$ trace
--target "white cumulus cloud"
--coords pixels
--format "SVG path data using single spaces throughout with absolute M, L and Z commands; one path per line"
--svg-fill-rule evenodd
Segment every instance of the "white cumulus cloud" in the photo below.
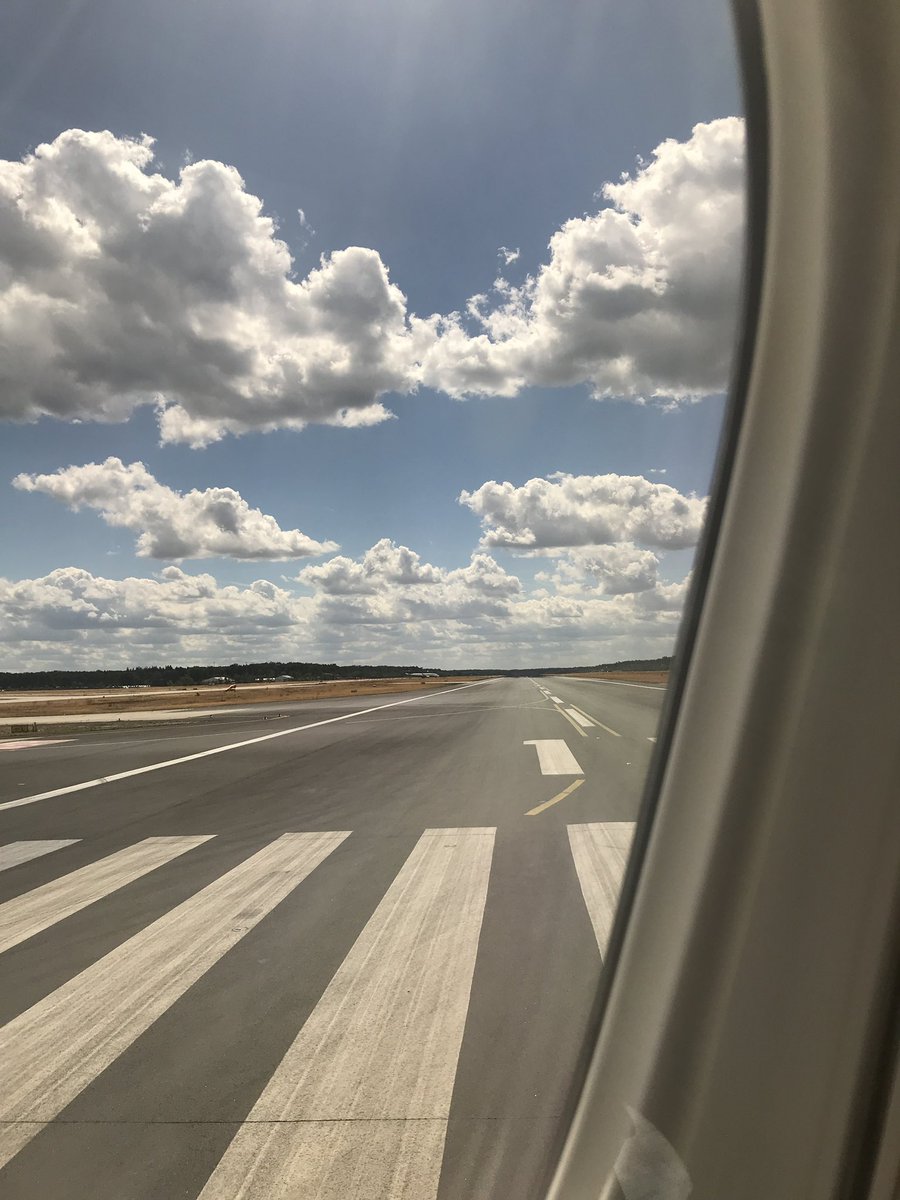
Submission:
M 488 481 L 472 492 L 462 491 L 458 501 L 480 516 L 483 528 L 482 547 L 530 551 L 633 542 L 652 547 L 673 549 L 695 546 L 702 525 L 706 501 L 693 495 L 684 495 L 669 485 L 649 481 L 643 477 L 618 475 L 576 476 L 560 472 L 545 478 L 532 478 L 519 487 L 509 482 Z
M 18 162 L 0 161 L 0 404 L 6 417 L 33 419 L 45 414 L 71 419 L 121 420 L 139 404 L 158 404 L 163 440 L 203 445 L 231 432 L 300 427 L 309 422 L 352 425 L 376 423 L 389 415 L 380 403 L 381 395 L 415 386 L 413 339 L 405 319 L 405 300 L 375 251 L 354 246 L 335 252 L 299 282 L 293 278 L 290 252 L 235 168 L 213 161 L 191 162 L 174 182 L 153 170 L 152 138 L 134 140 L 71 129 Z
M 602 187 L 605 206 L 599 212 L 570 220 L 550 238 L 550 259 L 516 288 L 502 279 L 495 284 L 496 300 L 480 294 L 469 301 L 466 318 L 456 313 L 433 323 L 436 339 L 425 358 L 422 377 L 426 384 L 455 396 L 514 395 L 526 386 L 555 386 L 588 383 L 596 397 L 663 397 L 671 403 L 721 391 L 726 387 L 735 326 L 744 208 L 744 125 L 738 117 L 697 124 L 687 142 L 664 141 L 634 175 Z
M 383 397 L 426 385 L 457 397 L 485 394 L 514 395 L 525 387 L 588 384 L 595 395 L 679 401 L 722 390 L 726 384 L 735 314 L 743 211 L 743 122 L 736 117 L 696 125 L 687 142 L 664 141 L 633 174 L 603 188 L 600 212 L 570 220 L 550 238 L 549 259 L 517 287 L 498 279 L 493 296 L 473 295 L 461 314 L 414 316 L 376 250 L 353 246 L 327 254 L 307 276 L 297 279 L 289 250 L 235 168 L 209 159 L 187 163 L 173 181 L 155 169 L 152 140 L 70 129 L 19 161 L 0 161 L 0 415 L 10 419 L 125 420 L 140 404 L 157 406 L 162 440 L 199 446 L 249 430 L 299 429 L 310 422 L 363 427 L 389 418 Z M 519 252 L 503 247 L 499 255 L 510 264 Z
M 659 556 L 651 550 L 638 547 L 630 542 L 618 544 L 577 548 L 568 551 L 565 557 L 557 562 L 555 570 L 536 573 L 539 581 L 552 583 L 557 594 L 576 594 L 584 592 L 593 585 L 601 593 L 607 595 L 631 594 L 655 589 L 659 582 Z
M 473 615 L 499 614 L 504 602 L 521 591 L 521 580 L 507 572 L 487 553 L 475 553 L 466 567 L 449 570 L 423 561 L 416 551 L 385 538 L 377 543 L 357 560 L 338 555 L 324 563 L 305 567 L 298 574 L 297 581 L 314 590 L 324 603 L 323 611 L 333 619 L 382 622 L 403 622 L 439 617 L 454 620 Z
M 173 560 L 219 557 L 254 560 L 288 560 L 322 555 L 338 549 L 337 543 L 317 541 L 298 530 L 283 530 L 273 517 L 249 506 L 237 491 L 223 486 L 181 493 L 160 483 L 140 461 L 127 465 L 114 456 L 101 463 L 70 466 L 53 473 L 37 475 L 19 474 L 12 482 L 20 490 L 47 494 L 75 510 L 86 508 L 98 510 L 108 525 L 125 528 L 137 533 L 137 555 L 144 557 Z
M 189 575 L 177 566 L 168 566 L 156 578 L 128 577 L 119 581 L 97 576 L 77 567 L 61 567 L 40 578 L 15 581 L 0 579 L 0 623 L 7 649 L 57 643 L 58 659 L 67 662 L 81 650 L 98 651 L 120 662 L 145 647 L 189 646 L 196 640 L 204 644 L 237 636 L 263 645 L 286 628 L 295 629 L 305 621 L 301 603 L 290 593 L 262 579 L 246 587 L 220 586 L 211 574 Z M 95 658 L 81 657 L 80 664 L 100 665 Z

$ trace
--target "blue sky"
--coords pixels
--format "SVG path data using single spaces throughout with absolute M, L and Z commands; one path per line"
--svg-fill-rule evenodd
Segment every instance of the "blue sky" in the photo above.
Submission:
M 580 663 L 664 652 L 671 644 L 696 531 L 693 508 L 685 507 L 678 530 L 627 518 L 624 506 L 674 504 L 705 495 L 720 423 L 738 273 L 734 127 L 715 122 L 741 113 L 727 5 L 701 0 L 680 4 L 425 3 L 167 2 L 138 6 L 124 0 L 14 1 L 0 17 L 0 157 L 13 165 L 70 129 L 109 130 L 114 140 L 88 151 L 110 163 L 123 139 L 151 135 L 155 160 L 132 171 L 175 180 L 187 162 L 233 165 L 278 228 L 253 244 L 287 243 L 295 284 L 335 251 L 361 245 L 377 257 L 345 263 L 338 315 L 329 308 L 328 344 L 356 353 L 362 335 L 350 323 L 356 270 L 363 290 L 383 266 L 406 299 L 395 342 L 405 356 L 415 319 L 442 314 L 405 358 L 354 368 L 354 413 L 380 403 L 393 417 L 352 429 L 317 423 L 322 384 L 279 385 L 278 403 L 307 427 L 260 432 L 252 381 L 220 410 L 238 416 L 224 432 L 209 374 L 192 394 L 193 364 L 168 370 L 165 348 L 143 368 L 141 400 L 127 386 L 135 343 L 108 323 L 117 303 L 95 250 L 75 334 L 66 322 L 11 356 L 5 416 L 0 448 L 5 604 L 0 594 L 0 635 L 10 667 L 139 661 L 286 657 L 438 663 Z M 198 554 L 136 555 L 141 516 L 97 505 L 97 479 L 42 483 L 35 478 L 111 458 L 143 465 L 165 490 L 153 507 L 156 532 L 191 489 L 229 488 L 284 529 L 341 546 L 338 552 L 292 559 L 197 537 Z M 249 261 L 243 232 L 231 234 L 214 189 L 233 202 L 236 188 L 220 173 L 211 177 L 177 237 L 213 274 L 233 246 L 235 264 Z M 383 539 L 410 549 L 439 573 L 407 573 L 372 558 L 354 591 L 325 573 L 297 581 L 298 572 L 336 557 L 358 563 Z M 647 311 L 605 314 L 573 255 L 602 253 L 608 241 L 618 269 Z M 61 286 L 36 259 L 20 274 L 10 241 L 5 288 L 30 287 L 28 330 L 41 329 Z M 185 268 L 144 245 L 140 266 L 187 315 L 172 337 L 200 321 Z M 203 421 L 205 447 L 161 438 L 146 389 Z M 60 155 L 51 202 L 77 215 L 85 187 L 110 188 L 87 173 L 76 196 L 71 156 Z M 610 206 L 624 211 L 643 239 L 638 269 L 627 228 L 565 225 Z M 553 481 L 555 474 L 587 478 L 643 476 L 651 490 L 588 488 Z M 295 328 L 268 298 L 261 326 L 267 356 Z M 502 515 L 483 484 L 550 481 L 532 493 L 515 492 Z M 74 278 L 64 242 L 80 236 L 72 221 L 53 230 L 61 280 Z M 197 574 L 234 591 L 200 604 L 183 577 Z M 235 297 L 221 293 L 241 321 L 259 316 L 260 289 Z M 448 319 L 480 293 L 489 323 Z M 100 326 L 106 361 L 85 366 L 83 348 Z M 615 199 L 597 192 L 625 173 L 641 185 Z M 202 241 L 195 210 L 209 194 L 213 235 Z M 579 281 L 547 318 L 560 278 Z M 29 218 L 43 237 L 48 217 L 32 196 Z M 562 508 L 568 533 L 536 529 Z M 473 552 L 497 565 L 463 577 Z M 16 346 L 23 324 L 10 316 L 4 344 Z M 159 299 L 128 296 L 158 321 Z M 309 341 L 294 352 L 290 369 L 304 372 Z M 255 579 L 276 585 L 272 596 L 245 592 Z M 34 361 L 45 354 L 61 368 L 41 375 Z M 651 155 L 668 138 L 676 143 L 666 159 Z M 103 247 L 121 269 L 121 242 Z M 623 301 L 622 276 L 605 286 Z M 384 297 L 378 321 L 395 319 Z M 519 250 L 507 265 L 498 248 Z

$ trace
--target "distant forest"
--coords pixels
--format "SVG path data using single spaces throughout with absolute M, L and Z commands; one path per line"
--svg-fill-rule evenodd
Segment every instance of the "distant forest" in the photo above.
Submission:
M 541 675 L 577 671 L 657 671 L 670 669 L 671 656 L 648 660 L 632 660 L 594 666 L 520 669 L 512 670 L 446 670 L 413 666 L 370 666 L 291 662 L 270 662 L 246 664 L 136 667 L 117 670 L 62 670 L 23 672 L 0 672 L 0 691 L 125 688 L 177 686 L 195 686 L 212 677 L 224 677 L 236 683 L 247 683 L 287 676 L 298 681 L 322 681 L 348 679 L 371 679 L 428 673 L 444 678 L 479 675 L 506 676 Z

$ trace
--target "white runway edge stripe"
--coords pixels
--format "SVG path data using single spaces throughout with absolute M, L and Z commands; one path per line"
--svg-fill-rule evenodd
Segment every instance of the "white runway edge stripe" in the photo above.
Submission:
M 370 713 L 448 694 L 454 694 L 471 687 L 480 686 L 493 681 L 489 679 L 421 694 L 404 700 L 387 703 L 263 735 L 164 761 L 36 794 L 0 803 L 0 811 L 34 803 L 162 769 L 283 737 L 309 729 L 316 728 L 344 721 Z
M 5 1164 L 163 1014 L 183 994 L 323 861 L 350 834 L 343 832 L 285 834 L 176 907 L 0 1029 L 0 1168 Z
M 526 746 L 534 746 L 537 752 L 540 770 L 545 775 L 584 775 L 583 771 L 566 743 L 564 739 L 541 739 L 522 742 Z
M 316 1006 L 201 1193 L 199 1200 L 275 1200 L 290 1197 L 315 1197 L 319 1200 L 433 1200 L 437 1194 L 452 1093 L 467 1011 L 491 865 L 495 829 L 427 829 Z
M 613 822 L 568 825 L 570 846 L 585 902 L 601 955 L 605 954 L 634 830 L 634 822 Z
M 642 684 L 630 682 L 614 680 L 606 680 L 594 679 L 581 676 L 571 676 L 569 677 L 562 677 L 571 682 L 580 682 L 612 686 L 620 686 L 661 691 L 666 691 L 665 685 L 660 685 Z
M 5 951 L 104 897 L 202 843 L 208 841 L 213 835 L 173 837 L 151 837 L 3 903 L 0 907 L 0 953 Z
M 55 840 L 29 840 L 13 842 L 0 847 L 0 871 L 5 870 L 76 843 L 81 839 L 57 839 Z

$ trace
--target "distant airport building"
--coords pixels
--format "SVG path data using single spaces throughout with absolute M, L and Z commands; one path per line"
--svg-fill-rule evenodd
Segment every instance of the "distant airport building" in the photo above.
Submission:
M 204 685 L 230 684 L 234 682 L 230 677 L 224 676 L 212 676 L 199 682 Z

